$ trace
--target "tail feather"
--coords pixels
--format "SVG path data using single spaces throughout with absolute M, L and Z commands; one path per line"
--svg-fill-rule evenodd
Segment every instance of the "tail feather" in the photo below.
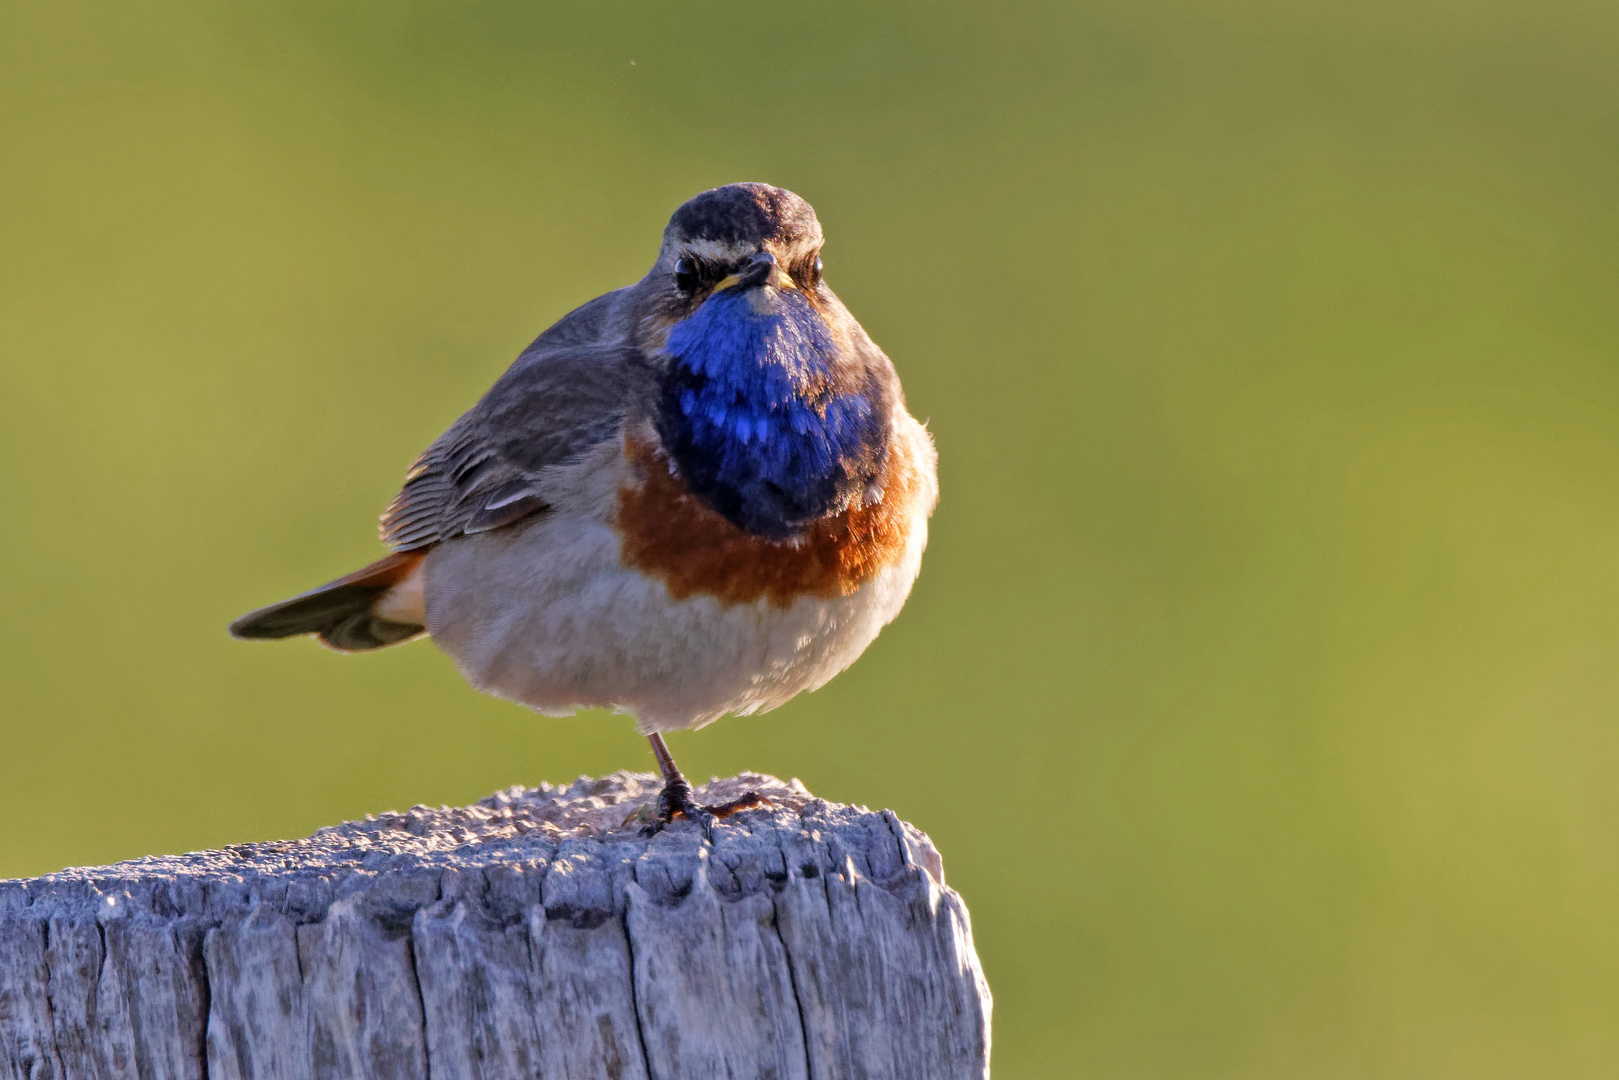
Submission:
M 407 613 L 410 604 L 389 603 L 391 593 L 409 588 L 426 552 L 394 553 L 364 568 L 301 595 L 246 614 L 231 624 L 229 633 L 241 639 L 277 639 L 313 633 L 327 646 L 340 651 L 364 651 L 408 641 L 424 632 L 419 611 Z

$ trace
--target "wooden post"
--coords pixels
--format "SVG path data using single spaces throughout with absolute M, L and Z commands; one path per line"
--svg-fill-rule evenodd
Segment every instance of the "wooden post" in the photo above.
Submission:
M 792 1080 L 948 1080 L 988 1076 L 990 996 L 974 952 L 966 906 L 944 883 L 939 855 L 925 835 L 889 813 L 831 804 L 773 778 L 748 774 L 712 783 L 697 796 L 714 803 L 757 789 L 775 804 L 719 823 L 710 836 L 684 821 L 649 839 L 639 833 L 656 803 L 655 777 L 621 773 L 564 787 L 512 788 L 466 808 L 416 808 L 321 830 L 305 840 L 253 844 L 0 883 L 0 1078 L 7 1080 L 358 1080 L 654 1080 L 734 1078 Z

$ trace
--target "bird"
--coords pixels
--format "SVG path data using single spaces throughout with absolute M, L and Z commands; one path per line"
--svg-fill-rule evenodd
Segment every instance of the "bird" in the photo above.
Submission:
M 311 591 L 246 614 L 229 626 L 237 639 L 276 639 L 310 634 L 335 651 L 365 652 L 429 636 L 474 688 L 552 717 L 598 708 L 632 716 L 648 738 L 662 778 L 653 829 L 683 818 L 704 825 L 765 802 L 756 792 L 719 806 L 700 805 L 669 751 L 663 733 L 703 726 L 723 716 L 762 713 L 819 687 L 853 663 L 901 610 L 919 573 L 938 490 L 936 449 L 930 431 L 908 412 L 896 368 L 823 280 L 823 228 L 810 204 L 791 191 L 762 183 L 734 183 L 698 193 L 672 213 L 651 269 L 640 281 L 583 304 L 538 336 L 482 398 L 416 459 L 379 523 L 385 557 Z

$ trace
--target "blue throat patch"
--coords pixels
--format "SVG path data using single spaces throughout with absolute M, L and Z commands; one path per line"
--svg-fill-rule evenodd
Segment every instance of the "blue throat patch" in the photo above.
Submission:
M 839 349 L 818 311 L 795 289 L 771 295 L 771 310 L 756 312 L 747 291 L 715 294 L 670 331 L 666 348 L 671 360 L 664 386 L 659 432 L 689 489 L 740 528 L 773 541 L 789 538 L 811 523 L 858 500 L 876 477 L 886 455 L 887 415 L 875 383 L 859 372 L 853 380 L 839 363 Z

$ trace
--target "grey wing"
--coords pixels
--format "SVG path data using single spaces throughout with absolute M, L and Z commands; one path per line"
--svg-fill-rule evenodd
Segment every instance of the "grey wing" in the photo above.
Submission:
M 527 351 L 481 400 L 415 461 L 401 490 L 382 517 L 380 531 L 383 542 L 398 552 L 416 550 L 459 536 L 499 528 L 547 508 L 535 485 L 545 469 L 574 459 L 605 440 L 616 437 L 623 418 L 632 411 L 648 408 L 656 386 L 655 367 L 640 351 L 628 346 L 548 345 L 543 338 Z

